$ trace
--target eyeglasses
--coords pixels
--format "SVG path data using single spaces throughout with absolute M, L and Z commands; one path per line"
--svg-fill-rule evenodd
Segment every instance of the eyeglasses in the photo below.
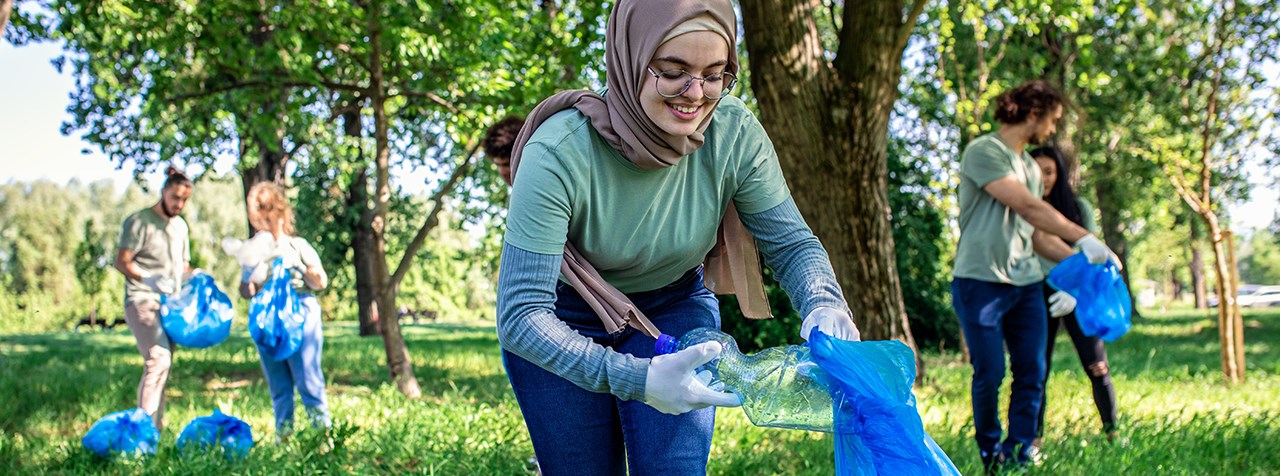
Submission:
M 696 77 L 683 70 L 668 70 L 656 73 L 651 66 L 647 70 L 655 79 L 655 86 L 658 93 L 662 96 L 668 98 L 675 98 L 684 94 L 691 87 L 693 80 L 702 81 L 703 94 L 707 99 L 714 100 L 720 99 L 728 94 L 736 84 L 737 80 L 734 74 L 726 72 L 719 72 L 700 77 Z

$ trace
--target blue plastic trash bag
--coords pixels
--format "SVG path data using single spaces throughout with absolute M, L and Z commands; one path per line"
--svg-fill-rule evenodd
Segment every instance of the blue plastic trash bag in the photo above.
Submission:
M 290 282 L 291 274 L 282 264 L 282 259 L 278 258 L 273 262 L 270 278 L 265 282 L 262 290 L 250 300 L 249 317 L 249 329 L 252 340 L 261 348 L 264 353 L 276 361 L 284 361 L 293 355 L 301 344 L 306 311 L 298 294 Z
M 182 346 L 194 348 L 205 348 L 222 342 L 230 335 L 233 313 L 232 302 L 217 286 L 212 276 L 202 272 L 196 272 L 191 279 L 176 295 L 161 295 L 161 323 L 170 340 Z
M 155 454 L 159 440 L 159 434 L 151 417 L 141 407 L 109 414 L 96 421 L 82 440 L 82 445 L 96 456 L 107 457 L 120 454 L 131 456 Z
M 1076 318 L 1084 335 L 1099 337 L 1108 342 L 1112 342 L 1125 334 L 1131 327 L 1132 301 L 1128 290 L 1116 265 L 1110 260 L 1103 264 L 1090 264 L 1083 253 L 1077 253 L 1061 262 L 1050 271 L 1047 281 L 1052 288 L 1068 293 L 1078 301 L 1075 310 Z
M 223 414 L 220 410 L 215 409 L 212 415 L 194 418 L 182 431 L 177 441 L 178 449 L 187 449 L 189 444 L 193 448 L 205 450 L 220 447 L 224 450 L 227 457 L 245 457 L 254 444 L 250 426 L 240 419 Z
M 831 391 L 834 407 L 835 453 L 836 475 L 961 475 L 953 463 L 924 430 L 912 389 L 915 376 L 915 359 L 909 347 L 899 341 L 846 341 L 815 331 L 809 341 L 813 360 L 821 370 L 813 375 Z

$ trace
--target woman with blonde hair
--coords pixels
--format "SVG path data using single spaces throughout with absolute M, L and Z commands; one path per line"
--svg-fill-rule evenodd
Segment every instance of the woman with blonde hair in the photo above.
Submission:
M 293 288 L 298 293 L 305 312 L 302 344 L 293 355 L 282 361 L 276 361 L 259 346 L 260 361 L 266 377 L 273 405 L 277 438 L 284 438 L 292 433 L 295 406 L 293 392 L 296 387 L 313 426 L 328 428 L 331 423 L 325 390 L 325 381 L 321 366 L 323 341 L 320 304 L 310 291 L 323 289 L 327 284 L 327 277 L 317 252 L 305 239 L 294 235 L 294 214 L 283 187 L 271 182 L 261 182 L 252 186 L 246 199 L 250 224 L 260 235 L 253 240 L 269 240 L 273 251 L 267 259 L 258 263 L 242 266 L 241 296 L 248 299 L 261 292 L 272 265 L 277 262 L 288 270 Z

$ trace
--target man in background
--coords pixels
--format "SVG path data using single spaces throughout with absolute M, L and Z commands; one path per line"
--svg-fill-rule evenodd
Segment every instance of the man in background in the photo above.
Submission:
M 136 340 L 138 348 L 144 359 L 143 373 L 138 389 L 138 406 L 151 415 L 158 430 L 163 427 L 164 390 L 171 363 L 171 344 L 160 323 L 159 314 L 161 296 L 176 292 L 189 268 L 190 254 L 188 225 L 180 215 L 193 191 L 193 181 L 176 169 L 169 166 L 159 202 L 152 206 L 129 215 L 123 223 L 114 266 L 126 277 L 125 294 L 125 320 Z

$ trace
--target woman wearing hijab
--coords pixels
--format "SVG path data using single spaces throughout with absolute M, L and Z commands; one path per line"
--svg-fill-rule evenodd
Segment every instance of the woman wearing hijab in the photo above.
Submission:
M 499 279 L 498 330 L 506 369 L 525 419 L 541 470 L 546 474 L 700 474 L 706 471 L 716 406 L 740 405 L 737 395 L 709 390 L 692 371 L 719 354 L 721 347 L 714 341 L 655 358 L 654 344 L 659 332 L 677 337 L 697 327 L 720 327 L 718 303 L 710 290 L 736 294 L 748 317 L 769 317 L 755 252 L 757 246 L 804 318 L 799 335 L 806 340 L 814 328 L 838 338 L 854 340 L 859 336 L 824 249 L 804 222 L 791 199 L 771 143 L 758 121 L 731 92 L 738 72 L 735 13 L 729 0 L 620 0 L 612 11 L 606 31 L 606 91 L 568 91 L 553 96 L 534 109 L 517 139 L 512 156 L 513 189 Z
M 1080 362 L 1090 380 L 1094 401 L 1099 414 L 1103 431 L 1109 441 L 1114 441 L 1116 430 L 1116 393 L 1109 371 L 1108 361 L 1103 341 L 1098 337 L 1084 335 L 1074 313 L 1075 299 L 1065 293 L 1056 291 L 1046 283 L 1043 287 L 1049 313 L 1048 322 L 1047 345 L 1045 349 L 1045 386 L 1050 372 L 1056 337 L 1060 327 L 1065 327 L 1077 352 Z M 1077 195 L 1063 175 L 1066 171 L 1065 162 L 1061 152 L 1056 147 L 1042 147 L 1029 152 L 1041 170 L 1044 190 L 1043 198 L 1069 220 L 1094 234 L 1098 231 L 1092 207 L 1087 201 Z M 1074 253 L 1063 241 L 1057 240 L 1051 245 L 1041 247 L 1041 266 L 1046 272 L 1054 267 L 1058 262 Z M 1044 391 L 1038 417 L 1037 436 L 1033 445 L 1039 449 L 1042 445 L 1048 393 Z M 1053 238 L 1041 237 L 1048 240 Z

